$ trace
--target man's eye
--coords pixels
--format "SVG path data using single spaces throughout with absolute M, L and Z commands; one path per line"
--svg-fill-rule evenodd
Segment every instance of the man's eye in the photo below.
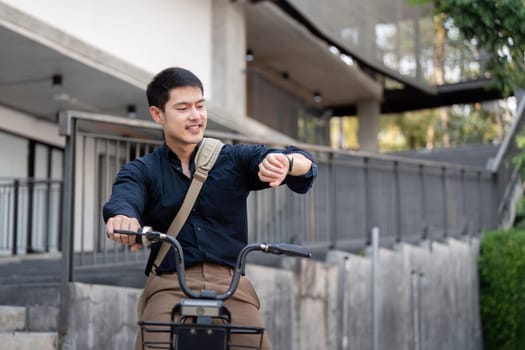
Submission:
M 177 107 L 176 109 L 179 111 L 183 111 L 187 110 L 187 107 Z
M 196 106 L 198 109 L 202 109 L 206 106 L 204 104 L 201 104 Z

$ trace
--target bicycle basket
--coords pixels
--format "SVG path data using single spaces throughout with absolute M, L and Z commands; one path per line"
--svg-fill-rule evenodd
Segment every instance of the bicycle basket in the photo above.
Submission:
M 264 328 L 248 326 L 239 326 L 228 324 L 215 324 L 207 325 L 191 323 L 163 322 L 142 321 L 138 323 L 141 329 L 142 349 L 147 350 L 159 349 L 174 350 L 202 349 L 217 350 L 234 350 L 247 349 L 260 350 L 262 347 Z M 239 341 L 237 336 L 243 336 L 243 340 Z M 246 344 L 248 339 L 249 345 Z

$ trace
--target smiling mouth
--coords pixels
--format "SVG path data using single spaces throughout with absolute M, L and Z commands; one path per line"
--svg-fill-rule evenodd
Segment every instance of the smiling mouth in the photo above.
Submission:
M 196 130 L 201 128 L 202 126 L 202 124 L 192 124 L 194 125 L 190 125 L 186 126 L 186 129 L 189 130 Z

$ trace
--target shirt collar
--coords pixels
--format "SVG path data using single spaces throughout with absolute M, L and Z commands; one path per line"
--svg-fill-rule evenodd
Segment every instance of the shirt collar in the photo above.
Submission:
M 172 161 L 175 161 L 180 164 L 180 160 L 176 154 L 168 147 L 166 143 L 165 142 L 162 146 L 162 150 L 165 157 Z M 192 154 L 191 159 L 194 160 L 196 153 L 202 142 L 203 141 L 201 141 L 194 150 Z

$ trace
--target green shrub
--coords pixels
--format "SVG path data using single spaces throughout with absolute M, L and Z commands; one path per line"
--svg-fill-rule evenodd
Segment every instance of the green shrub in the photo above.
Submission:
M 485 350 L 520 350 L 525 349 L 525 230 L 514 230 L 505 231 L 496 231 L 485 234 L 481 243 L 481 248 L 479 260 L 480 286 L 480 298 L 481 318 Z

